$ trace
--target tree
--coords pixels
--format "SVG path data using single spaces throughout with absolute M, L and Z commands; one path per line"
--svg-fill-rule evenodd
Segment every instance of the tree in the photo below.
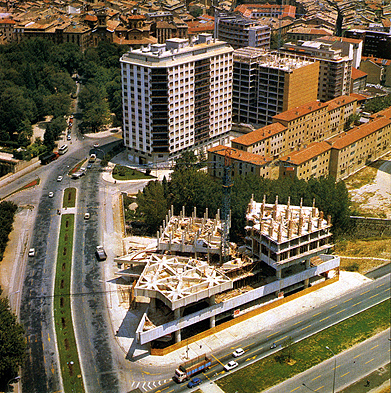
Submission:
M 11 311 L 9 306 L 9 302 L 7 298 L 0 298 L 0 391 L 6 391 L 8 380 L 17 377 L 18 369 L 22 364 L 25 354 L 26 345 L 24 339 L 24 331 L 21 325 L 17 322 L 16 317 Z M 0 294 L 1 296 L 2 290 L 0 286 Z
M 0 204 L 0 261 L 2 260 L 3 256 L 7 243 L 9 239 L 9 235 L 12 230 L 13 223 L 14 219 L 14 215 L 18 206 L 12 202 L 8 201 L 2 201 Z
M 167 200 L 164 196 L 164 192 L 162 184 L 157 181 L 152 181 L 147 184 L 143 191 L 138 193 L 136 199 L 137 207 L 136 212 L 137 216 L 149 226 L 149 234 L 155 234 L 164 220 L 168 210 L 168 205 Z

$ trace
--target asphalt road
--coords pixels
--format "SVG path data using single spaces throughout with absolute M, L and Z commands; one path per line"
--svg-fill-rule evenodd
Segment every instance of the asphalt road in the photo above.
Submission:
M 232 351 L 240 346 L 246 351 L 244 355 L 236 360 L 239 364 L 239 368 L 245 367 L 279 350 L 282 342 L 289 336 L 296 342 L 358 313 L 389 298 L 390 292 L 390 274 L 385 276 L 351 291 L 337 299 L 314 309 L 304 314 L 300 314 L 299 318 L 291 318 L 284 321 L 279 330 L 268 330 L 262 331 L 255 337 L 249 339 L 242 342 L 238 342 L 236 346 L 222 349 L 222 351 L 213 354 L 217 360 L 212 361 L 212 366 L 204 375 L 201 379 L 215 380 L 224 376 L 223 364 L 225 364 L 232 359 Z M 172 392 L 189 391 L 185 384 L 177 384 L 172 381 L 151 391 L 156 392 L 162 391 L 167 392 Z M 273 342 L 278 346 L 274 349 L 270 349 Z

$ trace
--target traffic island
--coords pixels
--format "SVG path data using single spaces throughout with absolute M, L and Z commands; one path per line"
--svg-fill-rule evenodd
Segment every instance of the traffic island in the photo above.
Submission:
M 67 188 L 66 190 L 65 188 L 63 199 L 63 208 L 74 208 L 76 204 L 76 188 Z
M 64 392 L 84 392 L 84 388 L 78 354 L 72 319 L 71 308 L 71 273 L 75 214 L 63 214 L 61 217 L 61 224 L 58 245 L 54 294 L 54 317 L 58 350 L 59 354 L 61 371 L 64 389 Z M 76 189 L 65 189 L 64 198 L 64 206 L 75 207 Z

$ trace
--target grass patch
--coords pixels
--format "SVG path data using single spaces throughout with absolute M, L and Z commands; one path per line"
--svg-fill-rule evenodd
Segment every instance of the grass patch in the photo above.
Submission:
M 61 218 L 61 225 L 58 246 L 54 295 L 54 318 L 61 370 L 64 387 L 64 392 L 84 392 L 84 387 L 82 378 L 72 320 L 70 299 L 71 271 L 73 242 L 74 226 L 74 214 L 64 214 Z
M 344 181 L 348 190 L 352 190 L 361 188 L 363 186 L 371 183 L 375 180 L 378 168 L 375 167 L 377 166 L 372 165 L 370 166 L 366 166 L 356 173 L 345 180 Z
M 68 175 L 71 175 L 75 173 L 80 170 L 80 169 L 82 166 L 87 160 L 87 158 L 83 160 L 76 164 L 68 173 Z
M 340 266 L 342 270 L 352 271 L 356 271 L 362 274 L 367 272 L 378 266 L 384 265 L 387 261 L 372 259 L 370 258 L 376 258 L 385 259 L 390 261 L 391 242 L 390 238 L 371 238 L 369 239 L 343 240 L 336 243 L 334 249 L 336 254 L 344 257 L 356 257 L 354 258 L 341 258 L 341 262 Z M 363 259 L 355 259 L 360 257 Z
M 279 354 L 272 355 L 244 368 L 217 381 L 217 384 L 227 393 L 234 393 L 238 391 L 242 393 L 251 393 L 260 392 L 268 388 L 284 381 L 318 364 L 331 357 L 331 353 L 325 347 L 332 344 L 333 353 L 339 353 L 367 339 L 375 334 L 388 328 L 390 323 L 390 299 L 361 313 L 293 345 L 291 349 L 292 357 L 295 363 L 290 365 L 285 362 L 279 361 Z
M 66 208 L 71 208 L 75 207 L 76 199 L 76 189 L 74 188 L 67 188 L 66 190 L 65 188 L 63 199 L 63 207 Z
M 116 165 L 113 170 L 112 175 L 115 180 L 132 180 L 147 179 L 151 179 L 156 177 L 139 171 L 138 170 L 127 167 L 126 166 Z

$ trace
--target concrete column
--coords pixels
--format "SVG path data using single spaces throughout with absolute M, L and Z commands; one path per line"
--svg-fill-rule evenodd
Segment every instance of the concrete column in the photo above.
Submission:
M 276 270 L 276 276 L 277 280 L 281 280 L 281 270 Z M 280 292 L 279 290 L 275 292 L 276 297 L 278 297 Z
M 174 316 L 175 320 L 180 319 L 181 315 L 181 309 L 179 308 L 174 310 Z M 180 342 L 181 340 L 181 331 L 180 329 L 176 331 L 175 332 L 175 342 Z
M 216 327 L 215 326 L 215 316 L 212 316 L 210 319 L 210 328 Z
M 305 268 L 306 270 L 310 268 L 310 259 L 306 259 L 308 260 L 305 260 Z M 304 288 L 308 288 L 309 286 L 309 279 L 305 279 L 304 282 Z

